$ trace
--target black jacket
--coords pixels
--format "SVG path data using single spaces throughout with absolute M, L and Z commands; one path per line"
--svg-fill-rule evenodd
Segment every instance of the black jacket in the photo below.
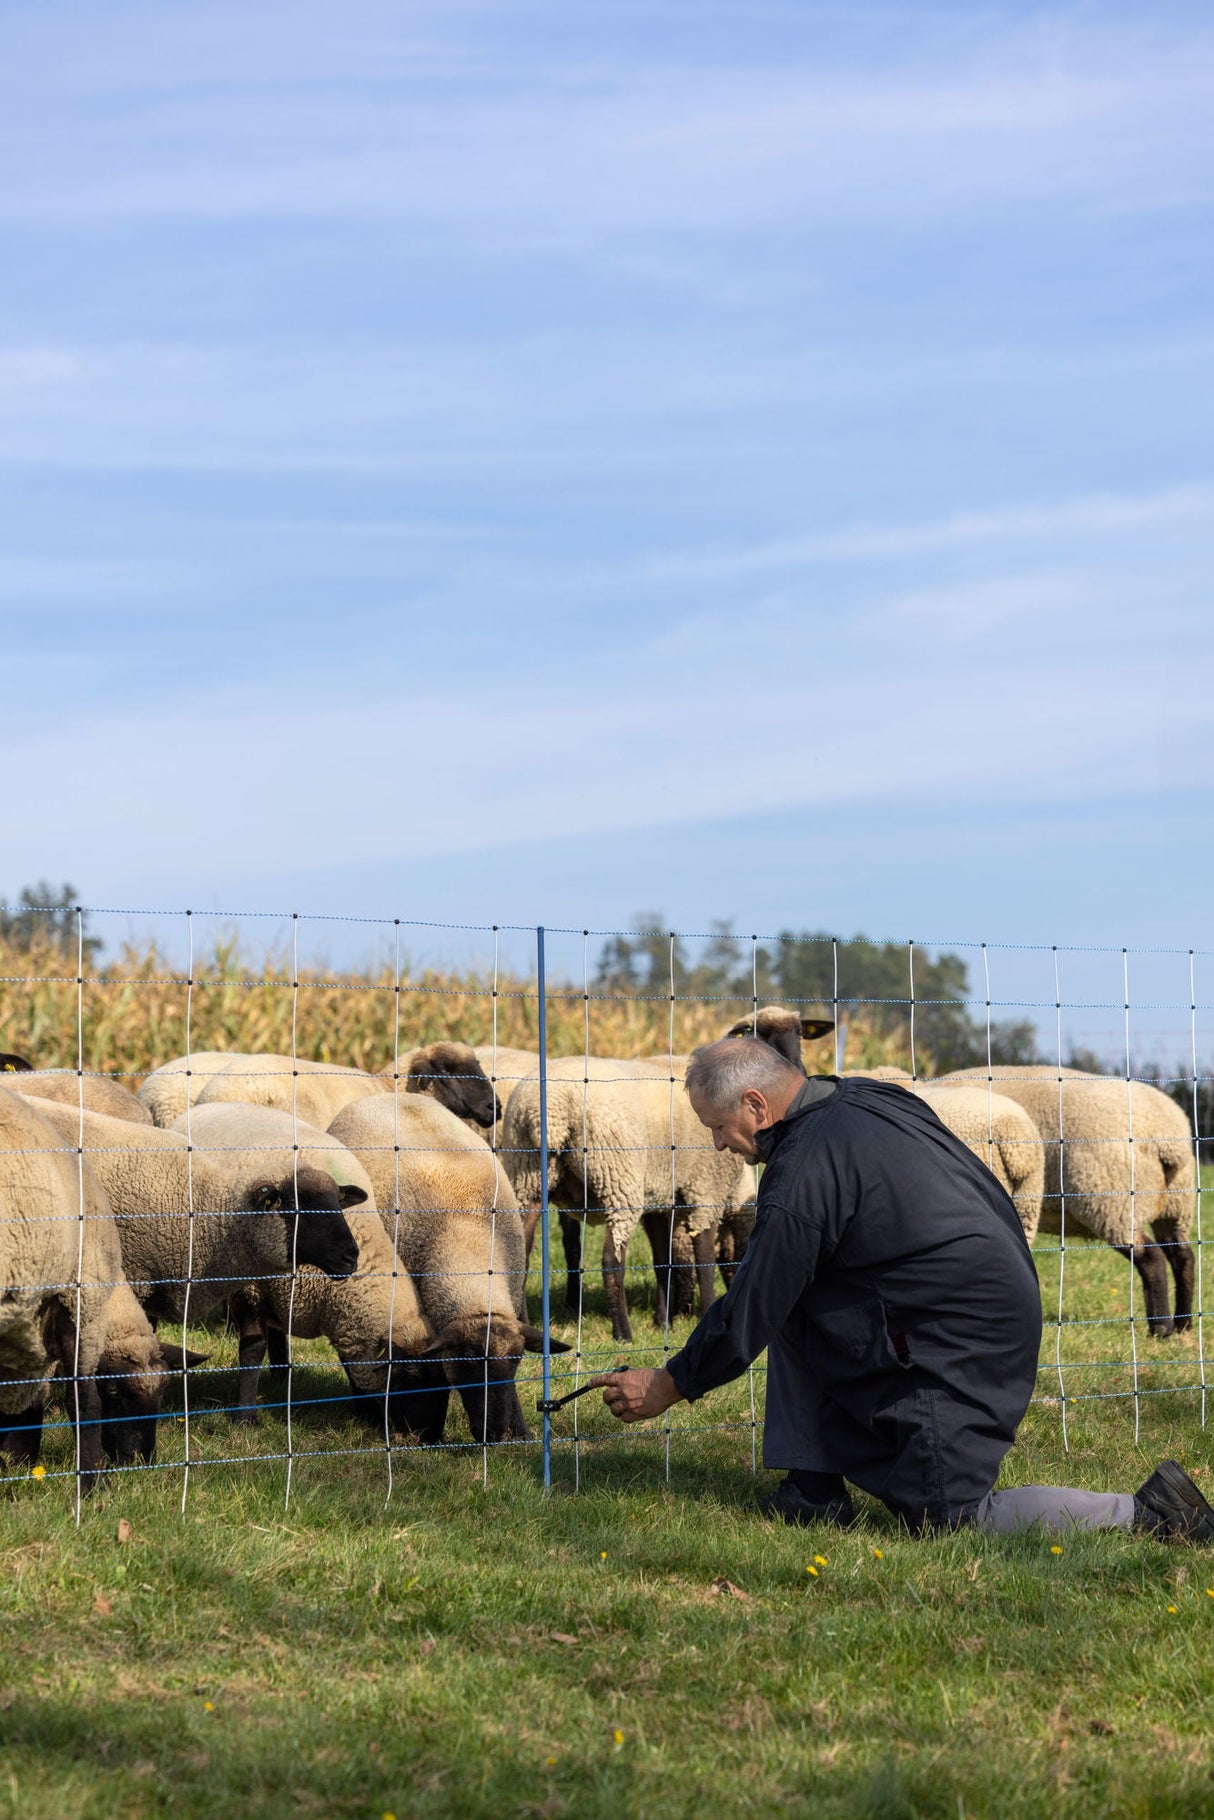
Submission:
M 779 1123 L 756 1136 L 765 1167 L 751 1242 L 726 1296 L 712 1306 L 668 1367 L 682 1396 L 692 1400 L 741 1374 L 776 1336 L 797 1355 L 829 1404 L 864 1426 L 915 1386 L 947 1393 L 965 1403 L 964 1428 L 987 1435 L 999 1455 L 1010 1444 L 1034 1387 L 1041 1330 L 1040 1298 L 1034 1266 L 1012 1201 L 986 1168 L 919 1098 L 891 1083 L 843 1078 L 823 1097 L 823 1082 L 808 1081 Z

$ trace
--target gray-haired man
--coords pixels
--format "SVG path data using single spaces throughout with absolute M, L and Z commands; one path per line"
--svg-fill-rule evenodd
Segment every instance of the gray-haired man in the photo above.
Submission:
M 790 1523 L 854 1520 L 847 1480 L 875 1495 L 914 1529 L 971 1525 L 1002 1533 L 1025 1527 L 1138 1528 L 1168 1537 L 1214 1542 L 1214 1511 L 1176 1462 L 1164 1461 L 1136 1493 L 1102 1493 L 1038 1486 L 995 1492 L 992 1487 L 1034 1390 L 1042 1311 L 1035 1270 L 1013 1204 L 989 1172 L 918 1097 L 889 1082 L 806 1076 L 763 1042 L 736 1036 L 695 1051 L 685 1083 L 695 1113 L 721 1148 L 765 1164 L 751 1244 L 726 1296 L 712 1306 L 666 1369 L 602 1375 L 606 1406 L 624 1422 L 642 1420 L 736 1378 L 765 1349 L 768 1355 L 764 1464 L 788 1474 L 764 1507 Z

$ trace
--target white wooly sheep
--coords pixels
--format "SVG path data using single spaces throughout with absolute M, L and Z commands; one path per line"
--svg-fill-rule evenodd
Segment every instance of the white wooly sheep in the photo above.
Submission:
M 336 1064 L 318 1063 L 282 1054 L 243 1054 L 226 1057 L 226 1065 L 214 1072 L 198 1094 L 197 1106 L 238 1103 L 263 1106 L 292 1113 L 315 1129 L 325 1130 L 334 1116 L 347 1104 L 362 1097 L 390 1092 L 390 1084 L 381 1077 Z
M 83 1152 L 109 1198 L 118 1230 L 126 1276 L 139 1300 L 153 1320 L 201 1319 L 246 1282 L 290 1277 L 293 1264 L 311 1263 L 334 1275 L 349 1274 L 357 1262 L 357 1246 L 343 1216 L 341 1195 L 329 1175 L 305 1167 L 277 1173 L 256 1161 L 243 1169 L 197 1153 L 183 1132 L 141 1126 L 86 1111 L 83 1120 Z M 81 1115 L 67 1106 L 45 1103 L 39 1111 L 71 1147 L 76 1146 Z
M 743 1162 L 727 1152 L 718 1152 L 667 1068 L 621 1059 L 572 1057 L 548 1064 L 549 1196 L 560 1205 L 568 1271 L 567 1306 L 577 1306 L 582 1218 L 604 1226 L 603 1277 L 615 1339 L 631 1340 L 624 1280 L 628 1245 L 638 1225 L 643 1225 L 653 1251 L 658 1282 L 657 1324 L 665 1322 L 670 1287 L 672 1228 L 685 1228 L 692 1247 L 703 1313 L 715 1295 L 715 1236 L 721 1218 L 745 1201 L 751 1190 Z M 502 1160 L 533 1229 L 541 1199 L 539 1082 L 524 1079 L 511 1095 L 504 1122 Z
M 93 1173 L 32 1102 L 0 1089 L 0 1451 L 17 1465 L 33 1466 L 39 1458 L 43 1418 L 54 1373 L 64 1378 L 69 1417 L 75 1430 L 82 1489 L 92 1489 L 104 1457 L 122 1466 L 154 1457 L 158 1416 L 168 1371 L 196 1358 L 158 1341 L 124 1277 L 118 1234 L 106 1195 Z
M 1083 1229 L 1132 1259 L 1140 1276 L 1150 1332 L 1158 1338 L 1190 1327 L 1196 1262 L 1188 1238 L 1195 1212 L 1196 1173 L 1193 1134 L 1186 1113 L 1165 1094 L 1152 1085 L 1045 1065 L 1019 1066 L 997 1064 L 945 1076 L 940 1084 L 981 1082 L 1020 1105 L 1033 1120 L 1044 1146 L 1045 1177 L 1041 1232 L 1061 1233 L 1064 1211 L 1067 1230 Z M 1175 1317 L 1169 1309 L 1167 1268 L 1170 1263 L 1175 1285 Z
M 229 1299 L 239 1335 L 241 1377 L 239 1411 L 245 1420 L 255 1420 L 259 1371 L 268 1347 L 272 1367 L 281 1368 L 289 1362 L 286 1336 L 327 1339 L 333 1347 L 360 1402 L 359 1413 L 375 1426 L 384 1423 L 427 1441 L 442 1440 L 448 1392 L 441 1367 L 422 1358 L 435 1340 L 409 1273 L 397 1257 L 381 1223 L 371 1179 L 356 1156 L 339 1141 L 277 1109 L 240 1104 L 198 1105 L 189 1117 L 190 1136 L 197 1155 L 242 1181 L 259 1175 L 290 1176 L 294 1168 L 322 1173 L 336 1184 L 359 1255 L 352 1273 L 335 1279 L 309 1266 L 298 1270 L 293 1279 L 276 1275 L 242 1284 Z M 185 1115 L 174 1128 L 184 1133 Z
M 525 1438 L 527 1433 L 513 1380 L 524 1351 L 541 1349 L 542 1333 L 527 1322 L 525 1301 L 526 1243 L 515 1194 L 502 1167 L 483 1139 L 472 1134 L 458 1118 L 426 1096 L 402 1095 L 387 1099 L 365 1099 L 349 1106 L 334 1120 L 329 1133 L 356 1154 L 372 1180 L 383 1223 L 416 1283 L 423 1308 L 437 1335 L 430 1351 L 445 1361 L 449 1382 L 459 1390 L 473 1439 L 492 1441 Z
M 199 1051 L 174 1059 L 160 1066 L 147 1076 L 137 1092 L 137 1098 L 150 1115 L 153 1123 L 163 1128 L 172 1124 L 188 1107 L 193 1105 L 212 1076 L 234 1059 L 232 1051 Z

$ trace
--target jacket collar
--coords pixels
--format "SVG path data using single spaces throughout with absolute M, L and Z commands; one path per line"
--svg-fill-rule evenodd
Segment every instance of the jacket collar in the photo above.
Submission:
M 787 1134 L 792 1124 L 833 1096 L 839 1083 L 836 1077 L 826 1076 L 808 1077 L 790 1103 L 781 1119 L 772 1125 L 754 1132 L 754 1140 L 760 1161 L 766 1163 L 775 1149 Z

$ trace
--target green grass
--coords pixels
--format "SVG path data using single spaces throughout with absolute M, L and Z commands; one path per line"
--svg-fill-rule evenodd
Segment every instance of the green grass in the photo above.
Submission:
M 67 1436 L 51 1434 L 42 1482 L 21 1481 L 0 1504 L 0 1816 L 355 1816 L 715 1816 L 807 1813 L 830 1817 L 1214 1814 L 1214 1555 L 1113 1534 L 998 1540 L 967 1534 L 915 1542 L 864 1500 L 865 1525 L 849 1533 L 774 1531 L 755 1517 L 746 1383 L 672 1415 L 670 1485 L 661 1433 L 617 1428 L 592 1396 L 555 1418 L 562 1437 L 581 1429 L 576 1496 L 572 1447 L 563 1439 L 545 1498 L 538 1449 L 502 1449 L 483 1467 L 480 1451 L 398 1451 L 389 1502 L 383 1450 L 295 1460 L 289 1508 L 282 1460 L 286 1426 L 275 1412 L 235 1438 L 218 1406 L 235 1381 L 224 1372 L 198 1381 L 191 1443 L 197 1466 L 181 1513 L 183 1424 L 165 1424 L 162 1471 L 116 1476 L 74 1527 Z M 1139 1443 L 1128 1397 L 1080 1400 L 1090 1389 L 1128 1391 L 1128 1266 L 1108 1251 L 1068 1251 L 1063 1352 L 1070 1456 L 1063 1455 L 1059 1403 L 1034 1404 L 1003 1478 L 1132 1489 L 1163 1453 L 1177 1454 L 1208 1485 L 1209 1443 L 1199 1416 L 1197 1336 L 1140 1343 Z M 373 1445 L 338 1408 L 319 1406 L 295 1417 L 296 1449 L 339 1450 Z M 332 1395 L 337 1384 L 320 1345 L 298 1347 L 297 1396 Z M 639 1277 L 634 1358 L 658 1357 Z M 585 1343 L 614 1356 L 596 1288 Z M 1057 1258 L 1039 1255 L 1046 1309 L 1056 1307 Z M 232 1363 L 231 1337 L 210 1334 L 216 1363 Z

